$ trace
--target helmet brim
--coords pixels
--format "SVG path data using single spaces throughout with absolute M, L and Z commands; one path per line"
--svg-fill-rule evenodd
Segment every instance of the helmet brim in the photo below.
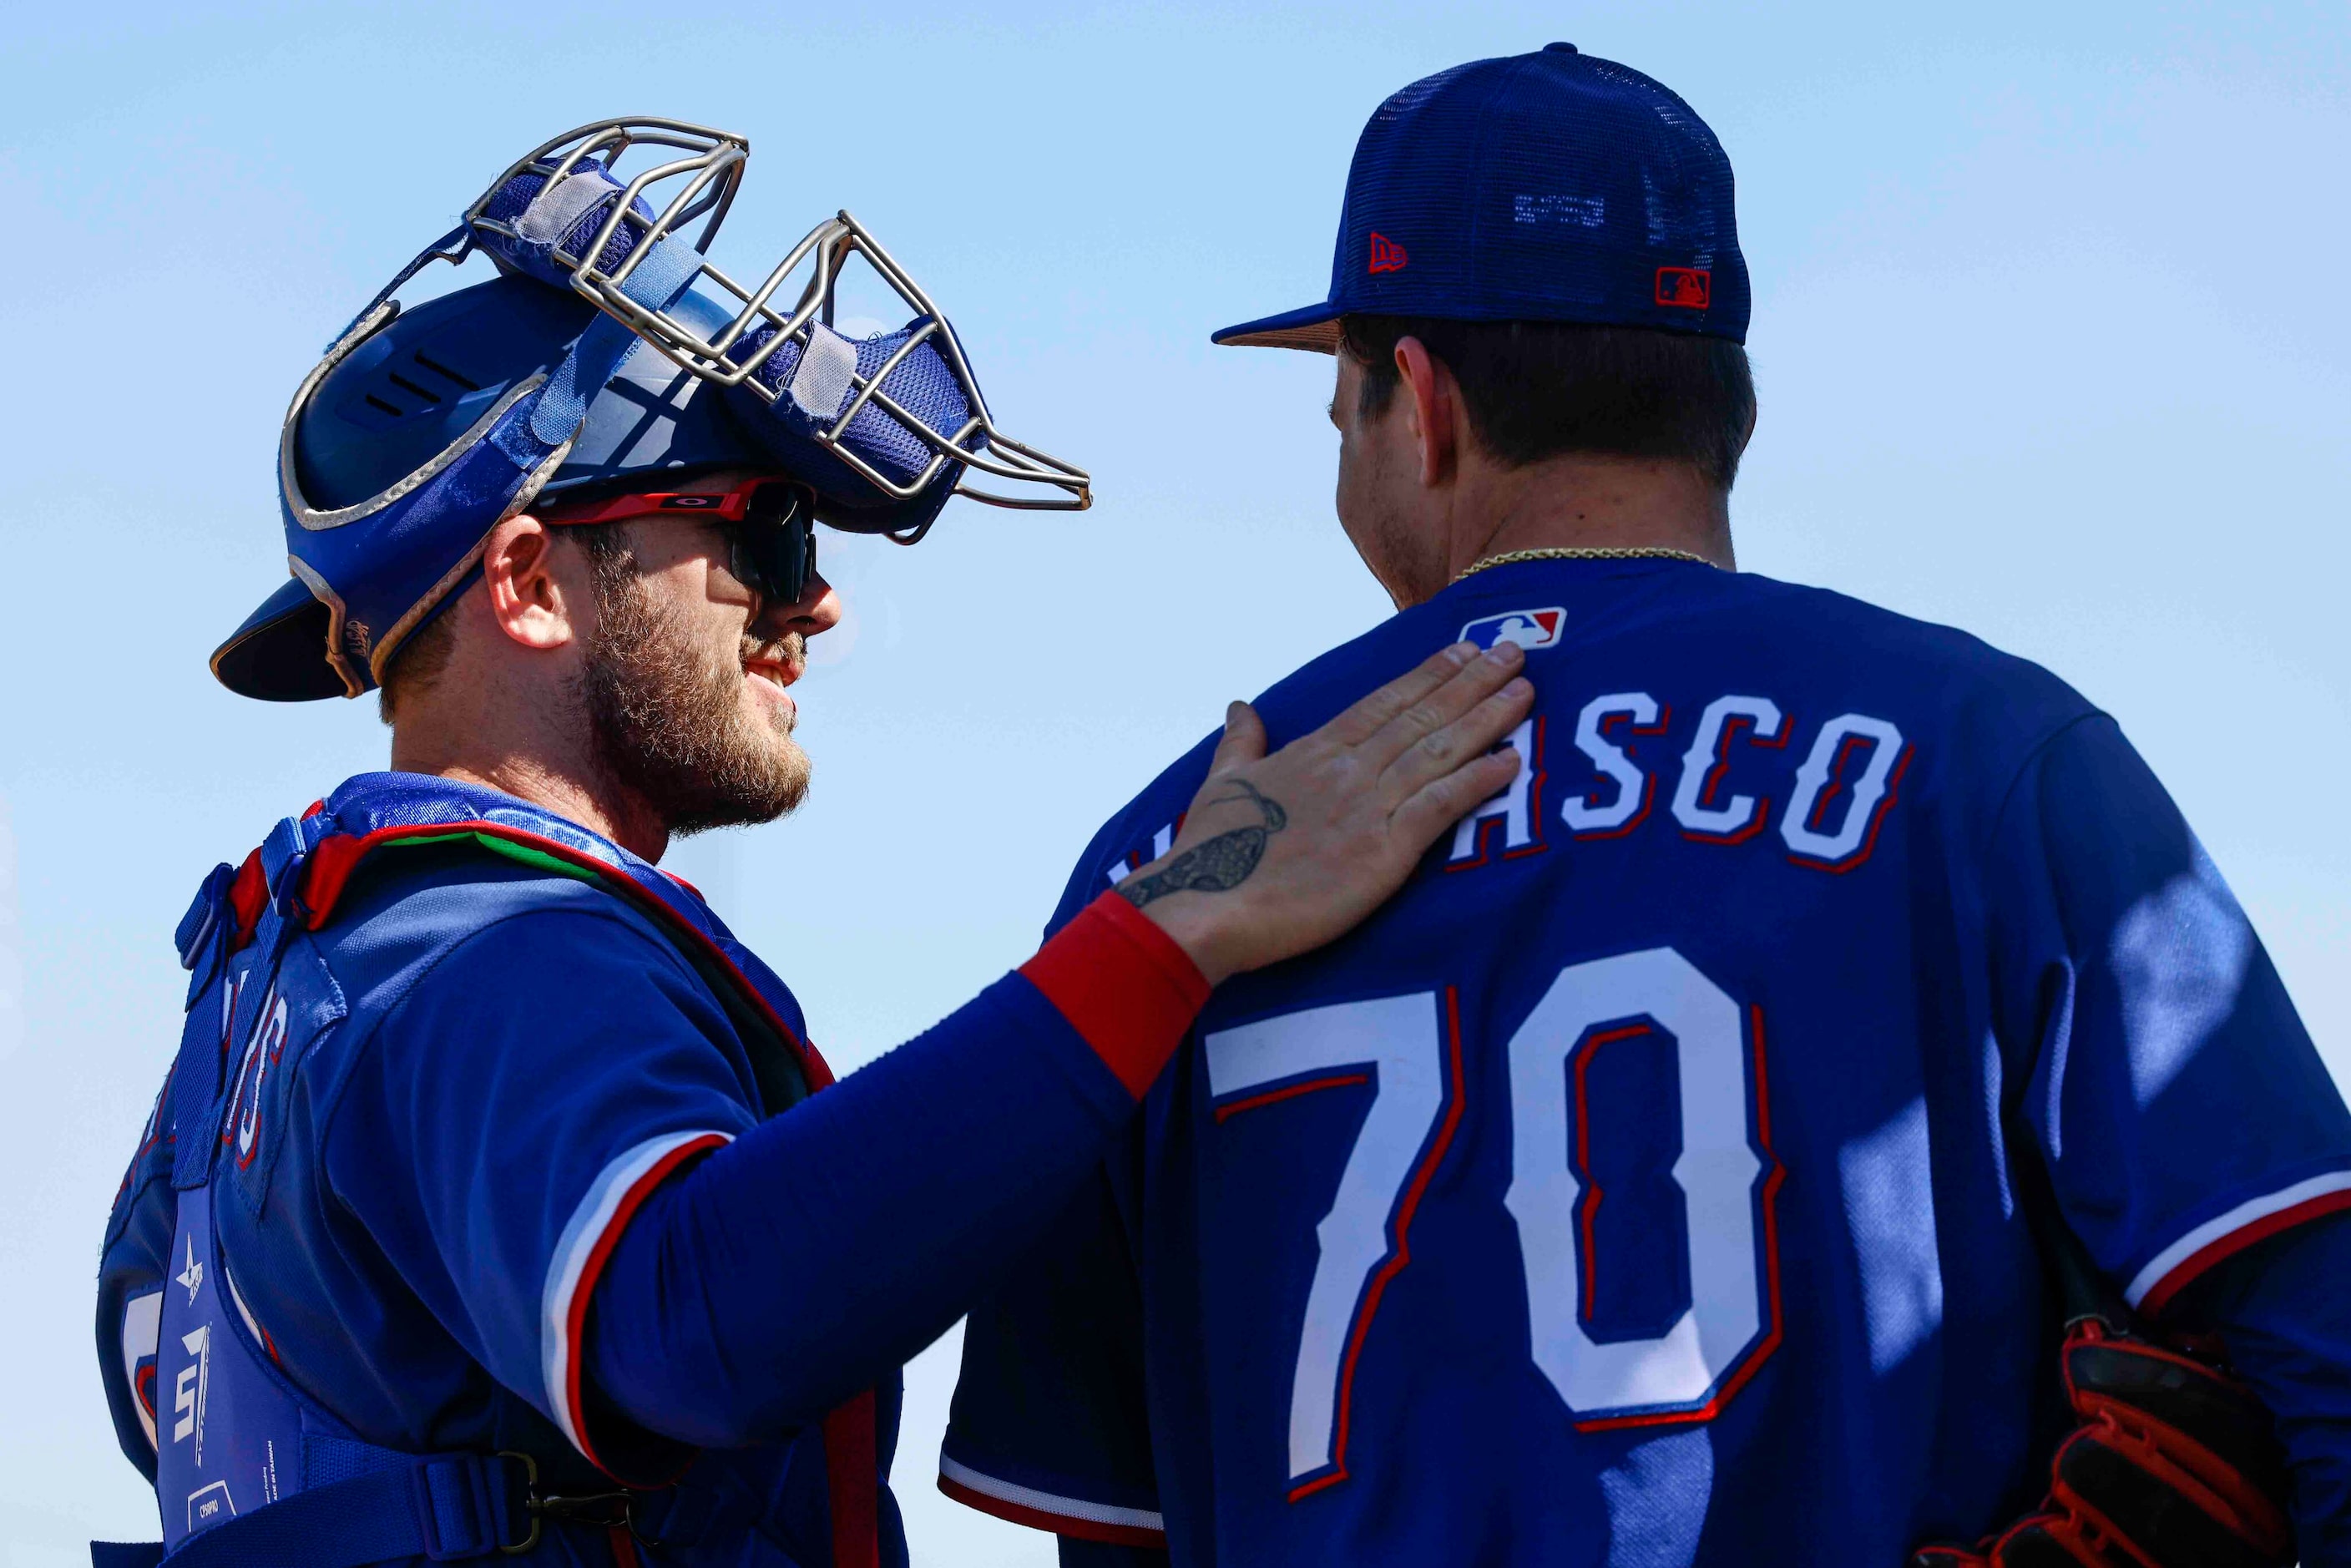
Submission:
M 237 695 L 266 701 L 298 702 L 348 695 L 345 679 L 327 656 L 333 612 L 298 580 L 290 579 L 273 593 L 212 653 L 210 665 L 220 683 Z

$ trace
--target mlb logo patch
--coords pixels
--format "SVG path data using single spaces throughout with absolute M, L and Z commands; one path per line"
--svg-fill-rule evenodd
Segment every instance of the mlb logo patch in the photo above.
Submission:
M 1704 310 L 1710 305 L 1710 270 L 1678 267 L 1661 267 L 1656 274 L 1656 304 Z
M 1489 649 L 1499 643 L 1511 642 L 1529 651 L 1551 647 L 1559 642 L 1565 622 L 1564 608 L 1553 607 L 1545 609 L 1515 611 L 1471 621 L 1462 628 L 1459 640 L 1473 643 L 1481 649 Z

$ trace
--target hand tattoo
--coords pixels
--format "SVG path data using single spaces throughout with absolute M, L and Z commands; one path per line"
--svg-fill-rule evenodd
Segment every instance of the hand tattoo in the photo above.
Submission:
M 1264 822 L 1218 834 L 1174 857 L 1163 870 L 1149 875 L 1131 878 L 1119 885 L 1118 892 L 1138 908 L 1170 894 L 1187 890 L 1227 892 L 1250 876 L 1261 859 L 1270 835 L 1287 827 L 1287 813 L 1281 805 L 1242 779 L 1231 781 L 1241 793 L 1228 795 L 1208 804 L 1218 805 L 1249 800 L 1259 807 Z

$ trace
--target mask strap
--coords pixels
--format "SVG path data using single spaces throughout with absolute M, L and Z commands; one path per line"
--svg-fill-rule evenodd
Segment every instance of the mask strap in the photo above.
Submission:
M 583 423 L 589 402 L 618 373 L 623 362 L 643 340 L 621 319 L 601 312 L 544 387 L 529 420 L 532 436 L 550 445 L 570 439 Z M 704 264 L 700 254 L 682 240 L 664 236 L 635 267 L 620 287 L 625 298 L 650 310 L 664 310 L 686 289 Z
M 414 257 L 358 312 L 328 346 L 329 352 L 366 318 L 428 264 L 435 260 L 446 260 L 455 263 L 463 262 L 471 248 L 472 239 L 470 226 L 462 222 L 457 227 L 439 238 Z

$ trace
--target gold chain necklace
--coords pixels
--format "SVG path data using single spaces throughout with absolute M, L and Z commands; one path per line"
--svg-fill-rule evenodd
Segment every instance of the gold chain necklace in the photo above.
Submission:
M 1489 568 L 1538 559 L 1670 559 L 1711 566 L 1715 563 L 1696 553 L 1666 547 L 1585 547 L 1530 549 L 1508 552 L 1479 560 L 1457 574 L 1454 583 Z

